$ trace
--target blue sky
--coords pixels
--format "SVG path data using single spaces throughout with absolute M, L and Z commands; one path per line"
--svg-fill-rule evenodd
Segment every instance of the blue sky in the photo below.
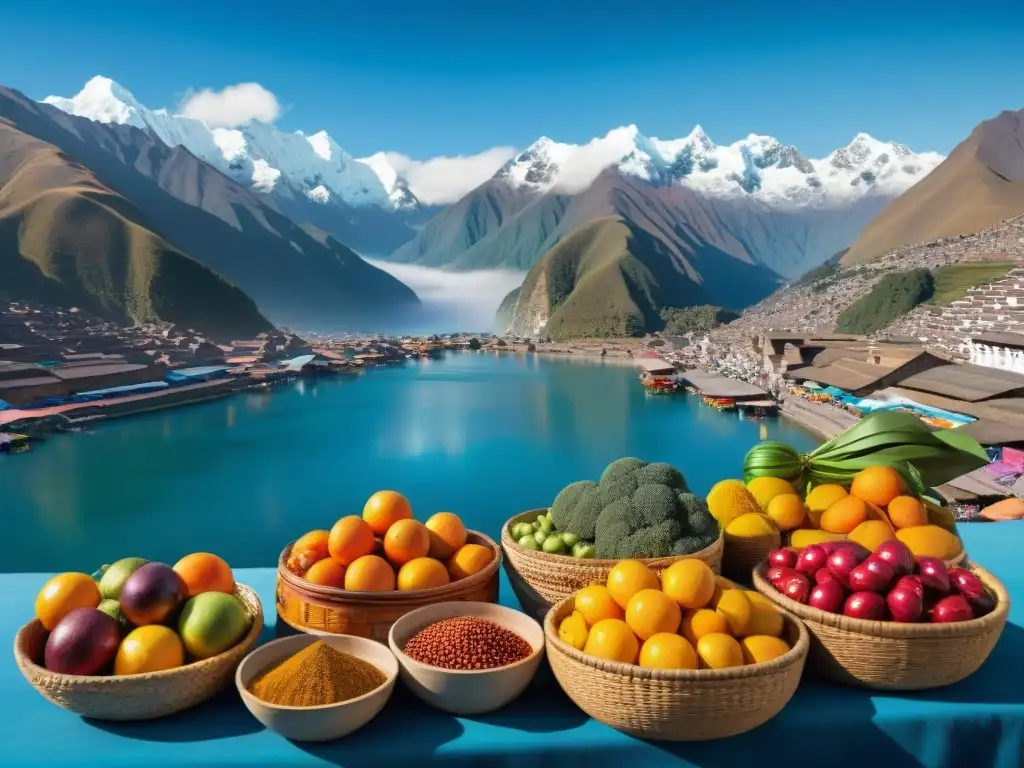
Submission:
M 1024 3 L 996 1 L 968 4 L 981 12 L 969 15 L 943 3 L 704 2 L 698 10 L 683 1 L 527 0 L 509 4 L 463 0 L 386 0 L 375 2 L 195 1 L 36 0 L 1 5 L 0 81 L 34 97 L 74 95 L 89 77 L 99 73 L 117 80 L 150 107 L 175 106 L 190 89 L 220 88 L 240 82 L 257 82 L 274 93 L 284 108 L 277 125 L 289 130 L 325 130 L 357 157 L 387 148 L 421 159 L 440 154 L 469 154 L 497 145 L 525 146 L 543 134 L 561 141 L 583 142 L 614 127 L 635 122 L 645 134 L 668 139 L 685 135 L 698 121 L 719 144 L 753 133 L 771 134 L 817 158 L 847 143 L 858 130 L 905 143 L 914 149 L 948 152 L 976 123 L 1004 109 L 1024 108 L 1024 64 L 1019 43 L 1024 37 Z

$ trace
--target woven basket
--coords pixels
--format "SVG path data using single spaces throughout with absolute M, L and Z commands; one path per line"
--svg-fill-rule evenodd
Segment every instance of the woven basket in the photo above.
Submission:
M 126 676 L 79 676 L 53 673 L 34 662 L 42 657 L 47 633 L 40 622 L 35 619 L 21 628 L 15 639 L 14 654 L 19 668 L 35 689 L 52 702 L 76 714 L 101 720 L 124 721 L 146 720 L 166 716 L 193 707 L 210 698 L 232 682 L 236 667 L 257 642 L 263 629 L 263 612 L 259 598 L 252 588 L 236 583 L 235 595 L 242 601 L 251 620 L 250 630 L 240 642 L 220 655 L 166 671 Z
M 868 621 L 825 612 L 796 602 L 775 590 L 766 577 L 767 564 L 761 564 L 753 573 L 755 588 L 776 604 L 803 620 L 811 635 L 811 647 L 807 667 L 822 677 L 841 683 L 881 690 L 921 690 L 951 685 L 967 678 L 979 668 L 994 648 L 1006 624 L 1009 611 L 1009 596 L 1004 586 L 988 572 L 976 566 L 970 567 L 996 597 L 996 608 L 986 616 L 966 622 L 936 624 Z
M 278 617 L 296 630 L 354 635 L 373 639 L 386 644 L 391 625 L 406 613 L 429 604 L 458 600 L 481 602 L 497 602 L 501 550 L 493 540 L 479 532 L 469 531 L 468 542 L 483 545 L 494 552 L 491 562 L 477 573 L 441 587 L 419 590 L 383 592 L 359 592 L 312 584 L 287 570 L 286 563 L 293 544 L 287 546 L 279 559 L 276 595 Z
M 609 572 L 620 561 L 601 559 L 582 559 L 564 555 L 556 555 L 520 547 L 511 536 L 510 528 L 520 522 L 532 522 L 546 510 L 533 510 L 507 520 L 502 529 L 501 543 L 505 556 L 505 569 L 512 587 L 524 611 L 541 623 L 553 604 L 573 594 L 578 590 L 596 582 L 605 584 Z M 723 541 L 721 536 L 705 549 L 691 555 L 640 560 L 658 575 L 675 562 L 687 558 L 697 558 L 707 563 L 716 574 L 720 573 Z
M 768 662 L 721 670 L 658 670 L 597 659 L 573 648 L 559 639 L 557 626 L 573 609 L 572 599 L 566 599 L 554 606 L 545 618 L 546 649 L 551 668 L 563 690 L 588 715 L 622 732 L 645 739 L 680 741 L 700 741 L 730 737 L 756 728 L 774 717 L 791 699 L 798 686 L 809 648 L 809 635 L 801 622 L 784 612 L 785 637 L 792 647 L 788 654 Z
M 776 529 L 771 535 L 753 538 L 739 537 L 724 533 L 724 549 L 722 557 L 722 573 L 727 577 L 738 582 L 749 584 L 752 570 L 759 564 L 765 561 L 770 553 L 781 546 L 782 536 Z

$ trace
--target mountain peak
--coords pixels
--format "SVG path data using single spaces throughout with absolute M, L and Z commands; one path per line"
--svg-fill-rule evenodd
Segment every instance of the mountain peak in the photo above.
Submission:
M 43 101 L 70 113 L 102 123 L 130 124 L 139 127 L 144 127 L 145 123 L 142 113 L 146 110 L 128 90 L 112 79 L 102 76 L 95 76 L 88 81 L 77 95 L 70 99 L 53 96 L 49 96 Z

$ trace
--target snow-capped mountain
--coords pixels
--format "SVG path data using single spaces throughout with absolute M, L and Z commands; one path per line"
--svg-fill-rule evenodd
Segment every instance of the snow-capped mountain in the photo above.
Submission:
M 645 137 L 633 124 L 613 131 L 584 145 L 560 144 L 544 136 L 498 171 L 495 178 L 504 179 L 515 186 L 537 192 L 576 193 L 589 186 L 601 172 L 609 168 L 658 186 L 680 184 L 713 198 L 749 197 L 773 208 L 844 206 L 867 196 L 897 196 L 921 179 L 944 159 L 941 154 L 930 152 L 915 154 L 902 144 L 879 141 L 864 133 L 858 133 L 850 144 L 821 159 L 808 159 L 796 148 L 771 137 L 754 134 L 728 145 L 717 146 L 699 125 L 682 139 L 666 140 Z

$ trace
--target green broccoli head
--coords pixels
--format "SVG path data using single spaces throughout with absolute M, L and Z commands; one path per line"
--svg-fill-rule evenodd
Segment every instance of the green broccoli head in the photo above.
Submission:
M 595 528 L 595 549 L 598 557 L 610 559 L 649 558 L 690 554 L 710 545 L 718 535 L 717 525 L 697 496 L 666 485 L 643 484 L 629 495 L 618 499 L 605 507 L 598 516 Z
M 557 530 L 576 534 L 582 539 L 589 541 L 594 540 L 597 517 L 604 505 L 603 498 L 598 484 L 591 481 L 579 481 L 566 486 L 555 499 L 550 509 L 551 520 Z
M 647 484 L 662 485 L 684 492 L 689 490 L 683 476 L 677 469 L 666 463 L 648 463 L 636 458 L 629 457 L 617 460 L 608 465 L 602 474 L 599 484 L 609 503 L 634 492 L 639 486 Z

